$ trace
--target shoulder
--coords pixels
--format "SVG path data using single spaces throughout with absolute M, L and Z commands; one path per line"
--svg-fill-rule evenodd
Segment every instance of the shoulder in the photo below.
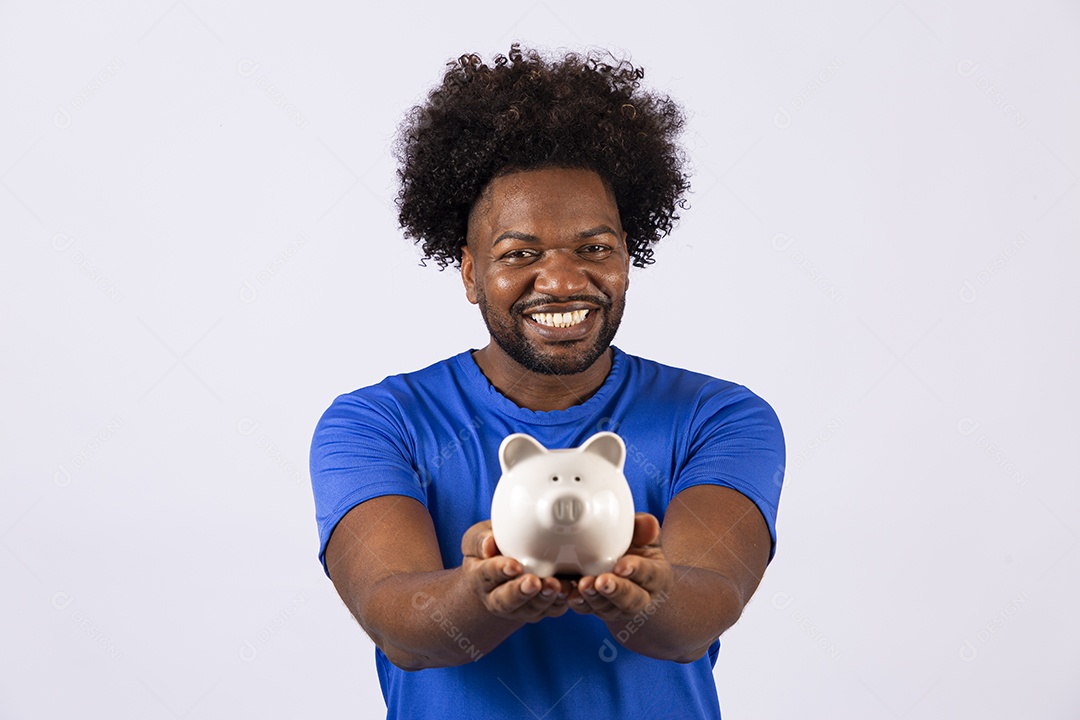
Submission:
M 439 361 L 421 369 L 388 376 L 379 382 L 338 396 L 333 403 L 341 405 L 390 402 L 395 399 L 432 391 L 444 386 L 448 382 L 453 382 L 455 377 L 460 375 L 461 360 L 468 355 L 468 351 Z
M 375 417 L 390 420 L 408 415 L 407 410 L 415 408 L 425 395 L 437 394 L 456 382 L 461 373 L 461 361 L 469 352 L 465 352 L 434 363 L 424 368 L 386 377 L 382 381 L 337 396 L 323 414 L 320 425 L 336 418 L 355 418 L 359 416 Z
M 634 398 L 633 403 L 638 411 L 656 417 L 667 415 L 679 419 L 677 425 L 692 436 L 719 433 L 726 436 L 747 433 L 769 437 L 773 444 L 782 444 L 783 433 L 779 418 L 770 403 L 746 386 L 737 382 L 631 355 L 620 351 L 626 374 L 624 381 L 626 394 Z
M 696 401 L 714 406 L 726 406 L 739 404 L 769 407 L 768 403 L 761 397 L 742 384 L 700 372 L 669 365 L 616 350 L 626 369 L 626 382 L 636 388 L 683 403 Z

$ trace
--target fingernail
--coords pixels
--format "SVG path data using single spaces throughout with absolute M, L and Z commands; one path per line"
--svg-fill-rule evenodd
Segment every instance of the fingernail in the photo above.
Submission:
M 591 587 L 586 589 L 582 590 L 583 594 L 587 595 L 592 596 L 596 594 L 596 590 Z
M 516 569 L 509 566 L 504 566 L 502 571 L 504 575 L 508 577 L 512 577 L 518 574 Z
M 567 593 L 559 593 L 557 597 L 557 600 L 561 602 L 561 601 L 565 601 L 567 597 Z
M 551 588 L 546 588 L 539 593 L 545 598 L 550 598 L 555 593 Z
M 618 574 L 623 577 L 629 577 L 633 572 L 633 566 L 627 566 L 622 568 L 618 572 Z

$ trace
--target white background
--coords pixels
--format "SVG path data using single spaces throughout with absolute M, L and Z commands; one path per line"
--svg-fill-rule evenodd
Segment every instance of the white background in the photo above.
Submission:
M 1080 207 L 1080 12 L 1075 3 L 875 2 L 694 5 L 683 3 L 406 4 L 145 2 L 51 3 L 0 3 L 0 297 L 2 301 L 0 504 L 0 718 L 379 717 L 383 711 L 371 647 L 320 568 L 306 456 L 314 424 L 334 396 L 487 342 L 478 312 L 464 300 L 457 271 L 423 268 L 396 226 L 391 140 L 400 117 L 440 78 L 445 61 L 466 51 L 506 52 L 513 40 L 548 48 L 608 47 L 647 68 L 646 84 L 678 98 L 690 116 L 684 142 L 693 163 L 693 205 L 648 270 L 634 271 L 620 348 L 745 384 L 773 404 L 785 428 L 789 464 L 780 510 L 778 554 L 740 623 L 726 634 L 716 673 L 725 718 L 1079 718 L 1080 487 L 1076 470 Z

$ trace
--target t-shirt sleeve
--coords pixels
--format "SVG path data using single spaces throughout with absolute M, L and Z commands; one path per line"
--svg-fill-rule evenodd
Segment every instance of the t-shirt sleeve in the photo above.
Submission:
M 771 540 L 769 562 L 776 553 L 776 519 L 785 466 L 785 447 L 782 429 L 777 415 L 767 402 L 742 386 L 734 385 L 725 392 L 718 392 L 703 399 L 699 405 L 692 425 L 688 459 L 673 482 L 671 498 L 688 487 L 704 484 L 720 485 L 737 490 L 756 504 L 767 524 Z
M 315 429 L 310 452 L 310 471 L 320 544 L 318 557 L 328 577 L 330 573 L 325 558 L 326 547 L 334 528 L 349 510 L 366 500 L 385 495 L 401 495 L 413 498 L 427 506 L 427 499 L 418 475 L 411 461 L 412 453 L 409 434 L 398 413 L 393 412 L 393 406 L 366 396 L 361 391 L 337 397 L 323 414 Z

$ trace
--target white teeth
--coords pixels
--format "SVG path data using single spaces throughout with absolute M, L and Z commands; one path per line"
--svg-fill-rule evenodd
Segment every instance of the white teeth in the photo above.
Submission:
M 549 326 L 563 328 L 575 325 L 583 321 L 589 312 L 588 310 L 574 310 L 576 311 L 561 313 L 537 313 L 531 315 L 532 319 L 538 323 Z

